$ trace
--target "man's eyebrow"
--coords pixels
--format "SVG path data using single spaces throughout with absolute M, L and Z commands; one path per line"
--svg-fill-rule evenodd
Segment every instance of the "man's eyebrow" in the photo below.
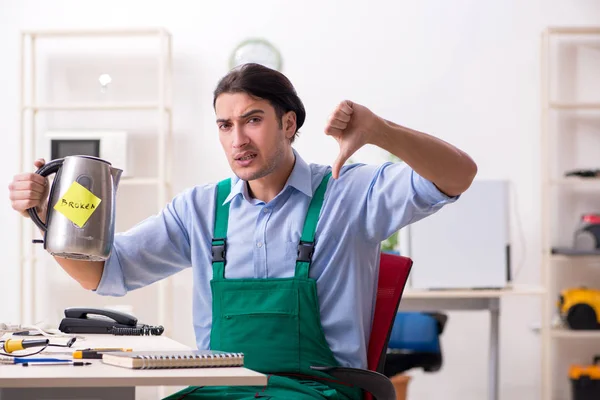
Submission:
M 243 119 L 255 114 L 262 114 L 266 113 L 262 110 L 260 109 L 253 109 L 239 116 L 238 119 Z M 226 122 L 230 122 L 230 119 L 217 119 L 216 121 L 217 123 Z
M 260 109 L 253 109 L 241 115 L 239 118 L 246 118 L 254 114 L 264 114 L 264 111 Z

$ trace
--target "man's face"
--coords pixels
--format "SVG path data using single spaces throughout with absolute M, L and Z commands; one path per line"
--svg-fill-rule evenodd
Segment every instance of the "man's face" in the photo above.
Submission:
M 267 100 L 254 98 L 245 93 L 225 93 L 218 96 L 215 105 L 215 109 L 220 140 L 232 170 L 242 180 L 249 181 L 262 178 L 276 170 L 283 160 L 287 150 L 291 147 L 290 139 L 295 131 L 295 113 L 286 113 L 281 120 L 278 119 L 275 110 Z

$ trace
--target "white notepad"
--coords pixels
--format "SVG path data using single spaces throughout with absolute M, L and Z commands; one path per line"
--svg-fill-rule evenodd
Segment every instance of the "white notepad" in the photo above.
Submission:
M 103 353 L 102 358 L 102 362 L 107 364 L 134 369 L 159 369 L 182 368 L 201 368 L 224 367 L 240 367 L 244 365 L 244 357 L 243 353 L 237 353 L 206 350 L 183 350 L 179 351 L 151 351 L 117 352 Z

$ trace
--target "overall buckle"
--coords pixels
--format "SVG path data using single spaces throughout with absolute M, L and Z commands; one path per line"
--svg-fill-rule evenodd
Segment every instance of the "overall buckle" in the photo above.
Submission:
M 297 260 L 295 261 L 302 262 L 311 262 L 314 251 L 314 242 L 312 242 L 300 241 L 299 246 L 298 244 Z
M 226 238 L 213 238 L 212 241 L 212 262 L 225 262 L 226 258 Z

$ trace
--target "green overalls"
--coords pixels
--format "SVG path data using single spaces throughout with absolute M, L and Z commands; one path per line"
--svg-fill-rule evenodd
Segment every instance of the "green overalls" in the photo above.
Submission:
M 256 386 L 234 387 L 190 387 L 172 395 L 167 399 L 308 399 L 362 399 L 362 390 L 345 383 L 339 382 L 326 373 L 312 370 L 310 366 L 339 366 L 325 339 L 320 320 L 320 312 L 315 279 L 308 278 L 316 228 L 328 180 L 332 174 L 327 174 L 315 192 L 307 213 L 300 242 L 294 277 L 270 279 L 224 279 L 226 237 L 229 214 L 229 203 L 222 205 L 230 192 L 231 184 L 229 179 L 219 182 L 217 189 L 217 199 L 213 245 L 213 277 L 211 284 L 213 303 L 210 349 L 245 353 L 245 367 L 268 375 L 268 385 L 264 387 Z

